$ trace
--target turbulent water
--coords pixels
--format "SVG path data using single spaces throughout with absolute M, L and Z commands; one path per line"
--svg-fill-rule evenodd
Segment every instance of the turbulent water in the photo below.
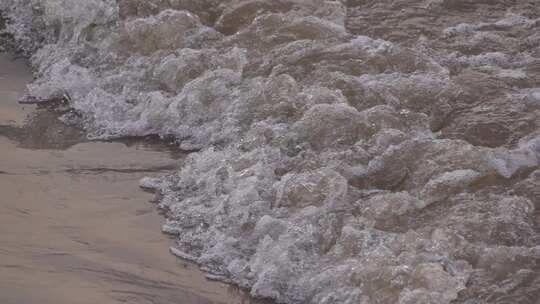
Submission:
M 62 118 L 66 123 L 83 125 L 92 138 L 155 135 L 176 139 L 182 149 L 194 151 L 177 174 L 159 179 L 143 179 L 141 186 L 157 189 L 168 219 L 162 230 L 177 237 L 176 255 L 196 261 L 215 277 L 249 288 L 254 296 L 272 298 L 284 303 L 440 304 L 451 303 L 537 303 L 540 293 L 540 8 L 538 0 L 362 0 L 336 1 L 310 0 L 1 0 L 0 7 L 7 22 L 1 39 L 10 38 L 24 54 L 30 55 L 37 79 L 28 87 L 28 102 L 68 102 L 73 110 Z

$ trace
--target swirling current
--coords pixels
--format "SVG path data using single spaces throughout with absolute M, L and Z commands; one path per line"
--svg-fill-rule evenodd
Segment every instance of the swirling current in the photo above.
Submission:
M 249 289 L 254 296 L 271 298 L 281 303 L 422 304 L 537 303 L 540 295 L 540 7 L 536 0 L 67 0 L 1 0 L 0 7 L 3 17 L 0 41 L 30 57 L 36 75 L 24 99 L 35 102 L 62 101 L 73 109 L 61 118 L 67 123 L 82 125 L 91 138 L 156 135 L 176 140 L 181 149 L 192 151 L 177 174 L 141 181 L 141 186 L 155 189 L 168 218 L 162 229 L 176 238 L 175 254 L 194 261 L 215 277 Z

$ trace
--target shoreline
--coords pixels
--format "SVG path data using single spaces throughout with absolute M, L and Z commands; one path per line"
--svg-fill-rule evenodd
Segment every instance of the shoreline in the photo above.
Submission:
M 151 139 L 98 142 L 76 142 L 81 135 L 77 130 L 63 125 L 48 111 L 26 106 L 24 110 L 15 102 L 25 83 L 31 79 L 29 71 L 20 61 L 12 62 L 4 54 L 0 54 L 0 66 L 6 67 L 0 78 L 0 191 L 3 197 L 0 207 L 0 264 L 0 302 L 7 304 L 30 303 L 122 303 L 126 301 L 133 303 L 258 303 L 236 287 L 208 280 L 196 265 L 179 259 L 168 252 L 173 241 L 158 229 L 164 220 L 151 202 L 153 195 L 138 188 L 138 180 L 144 176 L 162 174 L 177 168 L 182 157 L 182 153 Z

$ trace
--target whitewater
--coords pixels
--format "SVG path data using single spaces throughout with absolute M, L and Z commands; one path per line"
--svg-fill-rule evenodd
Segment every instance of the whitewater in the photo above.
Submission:
M 536 0 L 479 1 L 475 0 L 274 0 L 1 0 L 0 42 L 4 48 L 14 48 L 31 59 L 35 79 L 28 87 L 24 102 L 55 104 L 72 109 L 61 118 L 67 124 L 81 126 L 92 140 L 154 135 L 176 142 L 181 149 L 191 152 L 177 174 L 141 180 L 141 187 L 155 190 L 167 218 L 162 230 L 176 238 L 172 254 L 196 262 L 213 278 L 233 283 L 249 290 L 254 297 L 272 298 L 281 303 L 420 304 L 537 303 L 540 291 L 540 3 Z

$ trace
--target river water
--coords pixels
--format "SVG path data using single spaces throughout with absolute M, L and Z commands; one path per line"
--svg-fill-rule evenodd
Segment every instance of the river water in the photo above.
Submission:
M 67 127 L 56 121 L 55 114 L 45 109 L 38 110 L 30 106 L 23 107 L 15 102 L 32 76 L 23 60 L 13 61 L 10 55 L 0 53 L 0 304 L 38 303 L 43 304 L 130 303 L 254 303 L 242 291 L 224 284 L 207 280 L 196 266 L 180 261 L 169 253 L 170 240 L 158 230 L 163 221 L 151 202 L 153 195 L 137 188 L 139 178 L 171 171 L 178 166 L 181 155 L 173 153 L 166 146 L 141 142 L 120 143 L 116 142 L 84 142 L 81 131 Z
M 250 290 L 250 294 L 292 304 L 537 304 L 540 294 L 540 8 L 537 0 L 346 0 L 174 0 L 0 0 L 0 37 L 31 60 L 35 78 L 27 87 L 26 101 L 46 107 L 17 127 L 18 111 L 5 110 L 6 120 L 14 121 L 0 130 L 18 150 L 9 153 L 18 157 L 40 149 L 61 156 L 28 156 L 21 166 L 6 156 L 5 177 L 12 181 L 23 173 L 50 182 L 60 173 L 62 187 L 50 186 L 54 193 L 78 188 L 72 177 L 102 183 L 100 187 L 131 195 L 139 192 L 134 185 L 142 175 L 158 176 L 141 181 L 143 187 L 158 192 L 158 204 L 166 219 L 161 229 L 174 237 L 174 243 L 162 243 L 181 258 L 194 261 L 213 276 Z M 151 135 L 176 141 L 178 149 L 192 152 L 184 157 L 168 147 L 129 140 L 114 144 L 89 144 L 87 139 L 146 138 Z M 123 248 L 149 243 L 131 231 L 128 238 L 84 242 Z M 127 215 L 113 217 L 110 209 L 96 216 L 110 215 L 104 234 L 128 229 Z M 76 226 L 92 217 L 88 209 L 80 221 L 73 215 L 61 216 L 62 220 L 75 218 Z M 78 161 L 76 149 L 92 149 L 91 156 Z M 69 125 L 82 125 L 87 133 L 63 125 L 58 116 Z M 155 298 L 169 295 L 168 289 L 153 292 Z M 55 215 L 62 213 L 50 205 L 43 208 Z M 30 184 L 33 192 L 39 180 L 16 183 Z M 99 267 L 75 266 L 78 272 Z M 110 275 L 99 274 L 100 281 L 110 280 Z M 109 196 L 99 202 L 115 201 Z

